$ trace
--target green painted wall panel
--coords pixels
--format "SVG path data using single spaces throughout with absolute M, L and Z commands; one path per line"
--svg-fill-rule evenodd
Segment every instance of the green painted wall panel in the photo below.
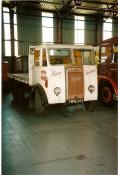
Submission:
M 20 8 L 21 9 L 17 9 L 17 15 L 18 33 L 18 37 L 19 51 L 19 55 L 28 55 L 28 50 L 30 45 L 37 45 L 41 43 L 42 43 L 42 27 L 41 12 L 37 11 L 28 10 Z M 100 35 L 97 36 L 98 32 L 100 33 L 102 31 L 98 30 L 97 30 L 96 26 L 97 22 L 96 23 L 96 18 L 90 17 L 85 17 L 85 44 L 87 44 L 96 45 L 97 39 Z M 68 16 L 63 19 L 62 28 L 62 43 L 70 44 L 74 44 L 74 16 Z M 58 42 L 57 41 L 57 14 L 54 14 L 54 43 Z M 114 20 L 113 27 L 113 36 L 118 36 L 118 29 L 117 31 L 118 25 L 118 19 L 116 20 Z M 4 57 L 4 41 L 2 44 L 2 54 Z M 2 36 L 3 38 L 4 31 L 3 24 L 2 27 Z M 98 25 L 99 27 L 99 22 Z
M 63 23 L 62 27 L 63 25 L 62 30 L 63 28 L 62 35 L 62 42 L 68 44 L 73 44 L 74 42 L 74 20 L 72 19 L 65 19 L 64 18 Z
M 22 55 L 28 55 L 28 49 L 30 45 L 36 45 L 41 43 L 42 39 L 41 20 L 41 17 L 39 12 L 37 16 L 31 16 L 31 13 L 29 16 L 29 11 L 27 11 L 27 14 L 25 14 L 26 12 L 22 15 L 19 13 L 21 13 L 20 9 L 18 12 L 18 17 L 17 21 L 18 25 L 18 32 L 19 48 L 19 54 Z M 34 14 L 36 15 L 35 11 Z
M 94 18 L 86 17 L 85 18 L 85 44 L 95 45 L 96 43 L 96 23 Z
M 113 37 L 114 37 L 118 36 L 118 19 L 114 19 L 113 22 Z

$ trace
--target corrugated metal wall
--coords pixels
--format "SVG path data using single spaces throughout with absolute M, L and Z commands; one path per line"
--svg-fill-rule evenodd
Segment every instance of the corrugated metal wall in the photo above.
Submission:
M 23 55 L 27 55 L 28 53 L 28 49 L 29 45 L 37 45 L 41 43 L 42 42 L 42 38 L 41 21 L 41 14 L 38 14 L 36 17 L 36 12 L 34 12 L 34 16 L 28 16 L 28 12 L 27 11 L 27 15 L 22 15 L 18 14 L 18 30 L 19 48 L 19 54 Z M 62 43 L 70 44 L 74 44 L 74 17 L 75 16 L 63 19 L 62 28 Z M 85 18 L 85 44 L 88 44 L 95 45 L 96 41 L 96 25 L 95 20 L 91 20 L 87 18 Z M 57 41 L 57 21 L 55 13 L 54 15 L 54 43 L 58 42 Z
M 73 44 L 74 42 L 74 16 L 73 18 L 65 19 L 63 19 L 63 23 L 62 28 L 63 32 L 62 30 L 62 42 L 68 44 Z
M 19 51 L 19 55 L 28 55 L 28 49 L 30 45 L 37 45 L 41 43 L 42 41 L 42 27 L 41 16 L 41 12 L 37 11 L 30 10 L 19 8 L 17 11 L 17 15 L 18 33 L 18 37 Z M 90 17 L 85 17 L 85 44 L 96 45 L 97 43 L 97 35 L 98 31 L 96 27 L 97 25 L 96 18 Z M 74 44 L 74 16 L 69 17 L 69 16 L 63 19 L 62 28 L 62 43 Z M 57 16 L 58 15 L 54 14 L 54 43 L 58 42 L 57 41 Z M 118 20 L 115 20 L 113 24 L 113 36 L 118 36 L 118 29 L 117 31 L 118 25 Z M 2 45 L 2 50 L 3 50 L 2 54 L 4 57 L 4 41 Z M 98 23 L 98 27 L 99 25 L 101 23 Z M 2 27 L 3 29 L 3 24 Z M 3 32 L 2 35 L 3 37 Z
M 96 45 L 96 22 L 95 18 L 85 17 L 85 44 Z
M 42 42 L 42 38 L 41 19 L 41 14 L 38 14 L 38 16 L 35 16 L 36 14 L 34 11 L 34 16 L 23 15 L 18 15 L 18 29 L 19 47 L 19 54 L 23 55 L 27 55 L 28 53 L 28 49 L 29 45 L 37 45 L 41 43 Z M 62 43 L 73 44 L 74 44 L 74 17 L 68 18 L 63 19 L 62 28 Z M 96 43 L 96 22 L 94 18 L 93 19 L 85 17 L 85 44 L 95 45 Z M 57 41 L 57 22 L 56 15 L 54 15 L 54 43 L 58 42 Z
M 21 13 L 21 12 L 19 9 L 17 17 L 18 31 L 19 48 L 19 55 L 28 55 L 28 49 L 30 45 L 36 45 L 40 44 L 42 39 L 41 36 L 42 38 L 41 22 L 41 17 L 39 12 L 38 16 L 31 16 L 31 14 L 29 11 L 25 11 L 27 14 L 26 16 L 25 12 L 22 16 Z M 36 15 L 36 12 L 33 13 Z M 29 13 L 30 13 L 30 15 L 28 14 Z
M 114 19 L 113 22 L 113 35 L 114 37 L 118 36 L 118 19 Z
M 4 35 L 4 30 L 3 17 L 3 13 L 2 15 L 2 56 L 5 56 L 5 48 Z

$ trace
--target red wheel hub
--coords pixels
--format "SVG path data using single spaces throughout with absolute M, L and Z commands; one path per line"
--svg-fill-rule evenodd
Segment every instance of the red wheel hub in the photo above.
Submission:
M 103 102 L 107 104 L 108 103 L 112 100 L 112 93 L 110 88 L 108 87 L 104 87 L 102 90 L 102 96 Z

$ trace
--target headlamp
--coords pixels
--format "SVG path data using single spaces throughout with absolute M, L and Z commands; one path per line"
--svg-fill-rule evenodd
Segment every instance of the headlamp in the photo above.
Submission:
M 56 87 L 55 89 L 54 87 L 54 92 L 57 97 L 61 92 L 61 88 L 60 87 Z

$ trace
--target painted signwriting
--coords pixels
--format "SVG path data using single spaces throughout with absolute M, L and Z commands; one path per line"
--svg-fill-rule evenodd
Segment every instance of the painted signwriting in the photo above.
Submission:
M 61 72 L 57 72 L 56 70 L 51 70 L 51 75 L 52 77 L 61 75 Z
M 97 70 L 94 69 L 92 70 L 87 70 L 85 73 L 85 75 L 87 75 L 95 72 Z
M 83 78 L 81 77 L 71 77 L 71 82 L 74 82 L 79 81 Z
M 45 82 L 45 86 L 47 89 L 48 85 L 48 77 L 46 76 L 47 72 L 44 70 L 42 70 L 41 73 L 41 79 Z

